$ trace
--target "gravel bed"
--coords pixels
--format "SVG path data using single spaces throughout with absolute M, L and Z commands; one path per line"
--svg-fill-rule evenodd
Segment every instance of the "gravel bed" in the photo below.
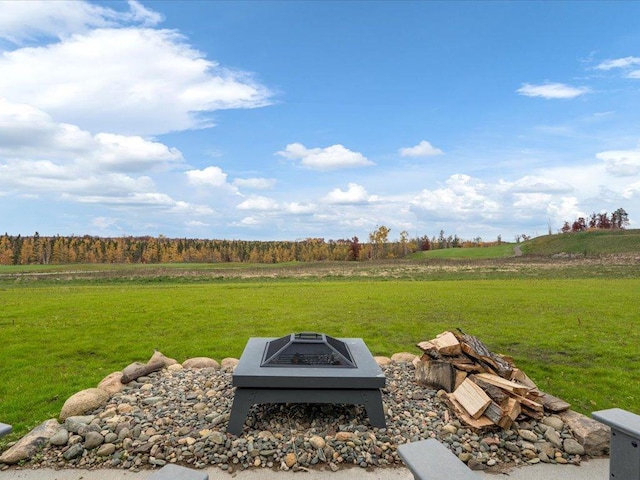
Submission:
M 403 465 L 396 450 L 401 443 L 437 437 L 471 468 L 501 471 L 525 463 L 580 463 L 582 452 L 567 428 L 558 417 L 546 417 L 540 421 L 528 420 L 518 422 L 509 430 L 475 432 L 461 425 L 439 398 L 436 391 L 416 384 L 411 364 L 393 364 L 382 367 L 388 383 L 382 392 L 388 428 L 371 428 L 363 407 L 350 405 L 311 404 L 274 404 L 253 406 L 249 413 L 242 436 L 236 437 L 225 432 L 233 397 L 231 373 L 209 368 L 197 369 L 163 370 L 132 382 L 120 393 L 113 395 L 107 405 L 86 416 L 68 418 L 43 450 L 22 467 L 85 468 L 117 468 L 137 470 L 159 467 L 169 462 L 196 468 L 216 466 L 231 473 L 246 468 L 261 468 L 302 470 L 311 468 L 337 470 L 351 465 L 366 468 L 389 468 Z

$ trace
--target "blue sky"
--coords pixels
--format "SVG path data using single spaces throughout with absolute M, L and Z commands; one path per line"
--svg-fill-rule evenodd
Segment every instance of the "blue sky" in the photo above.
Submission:
M 625 208 L 635 229 L 640 215 L 640 2 L 353 2 L 271 1 L 25 2 L 0 1 L 0 230 L 13 234 L 125 236 L 129 235 L 270 240 L 365 238 L 380 224 L 391 228 L 390 240 L 407 231 L 411 237 L 444 233 L 466 238 L 513 240 L 516 234 L 542 235 L 581 215 Z

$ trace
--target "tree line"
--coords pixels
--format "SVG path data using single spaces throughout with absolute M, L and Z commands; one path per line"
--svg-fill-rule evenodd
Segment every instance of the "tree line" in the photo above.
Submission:
M 259 263 L 306 262 L 323 261 L 356 261 L 401 258 L 416 251 L 433 249 L 478 246 L 478 241 L 462 241 L 456 236 L 446 236 L 442 230 L 439 236 L 430 238 L 426 236 L 411 239 L 407 232 L 401 232 L 399 240 L 389 241 L 390 228 L 382 225 L 369 235 L 369 242 L 361 243 L 357 236 L 350 239 L 328 240 L 321 238 L 308 238 L 296 241 L 254 241 L 175 238 L 144 236 L 137 237 L 59 236 L 40 236 L 37 231 L 33 236 L 10 235 L 6 233 L 0 237 L 0 265 L 61 264 L 87 263 L 120 264 L 195 263 L 224 263 L 228 262 Z M 482 244 L 489 245 L 496 242 Z
M 577 232 L 596 229 L 605 230 L 624 229 L 629 223 L 628 214 L 623 208 L 619 208 L 609 215 L 607 211 L 597 214 L 594 212 L 586 218 L 581 216 L 572 222 L 565 221 L 561 230 L 562 233 Z

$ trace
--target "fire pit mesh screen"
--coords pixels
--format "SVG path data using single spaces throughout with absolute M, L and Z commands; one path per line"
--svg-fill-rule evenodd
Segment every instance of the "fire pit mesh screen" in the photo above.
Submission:
M 267 342 L 261 366 L 274 366 L 329 367 L 336 367 L 357 368 L 347 345 L 338 339 L 319 333 L 304 332 L 306 333 L 292 334 Z

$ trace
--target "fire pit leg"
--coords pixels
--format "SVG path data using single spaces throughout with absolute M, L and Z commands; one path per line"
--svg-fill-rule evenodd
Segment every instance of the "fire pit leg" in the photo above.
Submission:
M 250 390 L 237 388 L 234 397 L 230 417 L 227 428 L 227 432 L 237 436 L 239 436 L 242 432 L 245 421 L 250 408 L 255 402 L 255 394 Z
M 362 395 L 364 402 L 365 409 L 369 418 L 371 425 L 378 428 L 386 428 L 386 421 L 383 406 L 381 390 L 367 390 Z

